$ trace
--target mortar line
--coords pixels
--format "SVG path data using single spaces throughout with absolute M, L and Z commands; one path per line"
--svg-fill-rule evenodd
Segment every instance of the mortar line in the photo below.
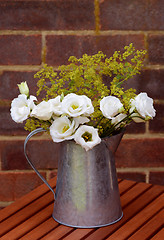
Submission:
M 130 173 L 141 172 L 146 172 L 144 173 L 149 172 L 154 172 L 159 171 L 157 172 L 162 172 L 164 171 L 164 167 L 128 167 L 120 168 L 120 167 L 115 169 L 117 169 L 117 172 L 122 173 L 128 173 L 126 172 Z
M 45 36 L 44 32 L 42 32 L 42 46 L 41 55 L 42 65 L 46 63 L 46 34 Z
M 0 65 L 0 70 L 1 72 L 5 71 L 17 71 L 21 72 L 26 71 L 37 71 L 42 67 L 42 63 L 41 65 Z M 162 70 L 164 69 L 164 65 L 156 65 L 146 64 L 143 68 L 143 70 Z M 56 70 L 58 69 L 58 66 L 53 66 L 53 69 Z M 0 75 L 1 74 L 3 73 L 0 73 Z
M 98 36 L 100 33 L 100 11 L 99 0 L 94 0 L 94 9 L 95 23 L 95 31 Z
M 117 167 L 116 166 L 117 172 L 122 173 L 128 173 L 145 172 L 143 173 L 150 172 L 162 172 L 164 171 L 164 167 L 127 167 L 123 168 Z M 13 169 L 11 170 L 0 170 L 0 173 L 23 173 L 21 172 L 26 173 L 34 173 L 36 172 L 32 169 Z M 50 172 L 50 171 L 54 171 L 57 172 L 58 168 L 49 168 L 45 169 L 41 168 L 38 170 L 47 174 L 51 173 Z
M 150 171 L 146 170 L 148 171 L 145 171 L 146 175 L 146 180 L 145 178 L 146 183 L 149 183 Z
M 0 207 L 6 207 L 13 203 L 15 201 L 0 201 Z
M 46 34 L 47 35 L 96 35 L 96 31 L 94 30 L 44 30 L 40 29 L 42 30 L 0 30 L 0 35 L 34 35 L 38 34 L 42 35 L 42 33 Z M 138 34 L 136 35 L 143 34 L 148 34 L 157 35 L 162 35 L 164 34 L 164 30 L 101 30 L 99 31 L 100 35 L 131 35 Z

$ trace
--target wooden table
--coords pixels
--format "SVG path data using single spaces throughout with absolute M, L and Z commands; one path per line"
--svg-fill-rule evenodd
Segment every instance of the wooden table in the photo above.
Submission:
M 53 195 L 49 190 L 45 184 L 41 186 L 19 199 L 9 206 L 0 211 L 0 234 L 1 240 L 25 239 L 32 240 L 42 239 L 49 240 L 63 239 L 67 240 L 90 239 L 96 240 L 107 239 L 119 240 L 123 239 L 134 240 L 140 240 L 149 239 L 164 240 L 164 186 L 154 186 L 150 184 L 142 183 L 138 183 L 131 181 L 123 180 L 119 180 L 119 186 L 121 198 L 121 202 L 124 214 L 123 218 L 118 222 L 110 226 L 93 229 L 77 229 L 61 225 L 54 221 L 51 216 L 53 209 Z M 50 181 L 51 186 L 55 189 L 56 181 L 56 177 Z

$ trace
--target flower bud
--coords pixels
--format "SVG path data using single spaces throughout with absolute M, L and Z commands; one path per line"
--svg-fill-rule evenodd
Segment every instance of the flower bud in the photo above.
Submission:
M 29 96 L 29 89 L 27 83 L 25 82 L 27 81 L 23 82 L 20 84 L 18 84 L 19 89 L 21 94 L 26 94 L 24 95 Z

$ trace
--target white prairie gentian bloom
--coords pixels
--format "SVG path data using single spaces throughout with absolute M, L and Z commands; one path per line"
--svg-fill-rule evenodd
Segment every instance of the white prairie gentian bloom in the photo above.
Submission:
M 26 98 L 28 97 L 24 94 L 20 94 L 19 96 L 12 101 L 11 106 L 11 110 L 10 108 L 11 114 L 11 116 L 14 121 L 18 123 L 22 123 L 23 121 L 27 119 L 30 114 L 30 112 L 34 107 L 35 106 L 34 101 L 37 100 L 36 97 L 32 96 L 31 95 L 29 99 Z
M 58 116 L 62 114 L 63 112 L 61 110 L 61 96 L 57 96 L 56 98 L 51 99 L 48 101 L 50 104 L 51 111 L 56 115 Z
M 101 142 L 101 139 L 98 134 L 98 129 L 93 128 L 95 127 L 85 125 L 81 125 L 83 126 L 80 126 L 77 130 L 75 134 L 74 139 L 76 142 L 76 143 L 80 145 L 87 151 L 91 149 L 95 146 Z
M 83 95 L 77 95 L 73 93 L 69 93 L 71 94 L 66 95 L 63 100 L 61 104 L 61 108 L 64 113 L 72 117 L 77 117 L 81 115 L 83 115 L 87 116 L 94 112 L 94 109 L 90 99 L 87 96 Z
M 111 120 L 111 123 L 114 125 L 116 125 L 116 129 L 119 127 L 124 125 L 126 123 L 122 121 L 122 120 L 126 118 L 127 115 L 122 113 L 121 113 L 115 117 Z
M 73 118 L 73 119 L 75 123 L 75 129 L 78 128 L 79 125 L 82 124 L 86 123 L 90 121 L 90 119 L 86 117 L 84 117 L 78 116 L 80 117 Z
M 42 102 L 35 106 L 32 111 L 30 116 L 33 117 L 37 118 L 41 120 L 49 120 L 51 118 L 52 114 L 51 106 L 49 102 L 43 101 Z
M 130 100 L 131 105 L 130 112 L 131 113 L 136 110 L 138 114 L 146 120 L 147 117 L 149 119 L 155 117 L 156 111 L 153 106 L 153 99 L 149 97 L 148 97 L 147 93 L 141 93 L 139 94 L 135 97 L 136 98 Z M 135 117 L 133 120 L 135 121 Z
M 85 103 L 86 107 L 85 116 L 88 116 L 94 112 L 94 108 L 92 104 L 91 99 L 84 95 L 80 96 L 82 97 Z
M 100 102 L 100 109 L 102 112 L 102 113 L 106 118 L 111 119 L 117 115 L 123 108 L 123 105 L 117 97 L 111 96 L 106 96 L 108 97 L 104 97 Z
M 61 142 L 65 140 L 69 140 L 74 138 L 75 127 L 75 123 L 73 119 L 72 123 L 68 118 L 69 117 L 63 116 L 65 117 L 60 117 L 55 120 L 54 121 L 50 127 L 50 134 L 54 142 Z
M 29 96 L 29 89 L 27 83 L 25 82 L 27 81 L 23 82 L 20 84 L 18 84 L 19 89 L 21 94 L 25 94 L 25 95 Z

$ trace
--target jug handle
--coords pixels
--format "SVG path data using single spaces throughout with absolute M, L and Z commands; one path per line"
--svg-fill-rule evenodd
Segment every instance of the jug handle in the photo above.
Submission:
M 47 186 L 52 192 L 54 196 L 54 200 L 55 198 L 55 193 L 51 186 L 49 184 L 46 180 L 39 172 L 35 167 L 28 157 L 26 151 L 26 146 L 28 142 L 29 139 L 34 135 L 38 133 L 40 133 L 46 131 L 46 130 L 42 128 L 38 128 L 38 129 L 32 131 L 26 138 L 24 144 L 24 153 L 26 158 L 28 162 L 32 168 L 41 179 Z

